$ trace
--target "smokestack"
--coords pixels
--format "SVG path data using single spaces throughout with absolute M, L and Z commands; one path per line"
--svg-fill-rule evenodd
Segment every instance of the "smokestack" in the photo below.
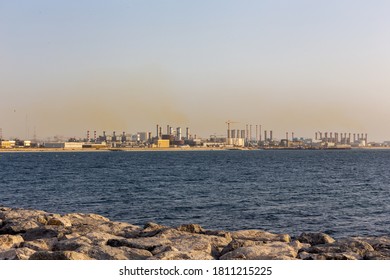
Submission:
M 258 125 L 256 125 L 256 137 L 255 138 L 257 143 L 258 141 Z
M 186 129 L 186 139 L 189 140 L 190 138 L 190 130 L 188 126 Z
M 169 136 L 170 132 L 170 127 L 171 126 L 167 125 L 167 133 Z
M 267 141 L 268 140 L 267 135 L 267 130 L 265 130 L 264 133 L 265 137 L 265 141 Z
M 231 130 L 231 138 L 235 138 L 235 130 Z
M 315 132 L 315 140 L 318 140 L 318 134 L 319 133 Z
M 274 131 L 270 130 L 270 139 L 272 142 L 273 138 L 273 132 Z
M 259 142 L 263 141 L 262 140 L 262 132 L 261 134 L 262 127 L 263 126 L 259 125 Z
M 368 145 L 367 136 L 368 136 L 366 132 L 365 136 L 366 146 Z
M 288 142 L 288 132 L 286 132 L 286 139 Z
M 333 141 L 333 137 L 332 134 L 334 133 L 330 132 L 330 142 L 335 142 Z
M 152 137 L 151 134 L 153 133 L 149 132 L 148 133 L 148 140 L 150 141 Z
M 162 137 L 162 127 L 159 127 L 159 130 L 158 139 L 161 139 Z
M 159 138 L 159 126 L 157 123 L 156 128 L 156 136 L 158 140 Z
M 181 127 L 177 127 L 176 131 L 177 135 L 177 140 L 181 140 L 182 136 Z
M 98 132 L 94 131 L 94 141 L 96 144 L 97 140 L 97 133 Z
M 87 142 L 90 142 L 90 132 L 91 131 L 87 130 Z
M 292 141 L 294 141 L 294 132 L 292 132 Z
M 325 132 L 325 142 L 328 142 L 328 134 L 329 133 Z

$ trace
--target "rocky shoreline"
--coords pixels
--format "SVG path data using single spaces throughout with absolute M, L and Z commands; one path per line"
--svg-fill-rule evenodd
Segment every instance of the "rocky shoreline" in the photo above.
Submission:
M 0 260 L 153 260 L 298 260 L 390 260 L 390 236 L 376 237 L 353 237 L 336 240 L 324 233 L 303 233 L 299 236 L 292 237 L 287 234 L 276 234 L 259 230 L 221 231 L 204 230 L 200 225 L 192 224 L 182 225 L 175 228 L 151 223 L 141 227 L 121 222 L 112 221 L 100 215 L 76 213 L 61 215 L 34 210 L 0 207 Z

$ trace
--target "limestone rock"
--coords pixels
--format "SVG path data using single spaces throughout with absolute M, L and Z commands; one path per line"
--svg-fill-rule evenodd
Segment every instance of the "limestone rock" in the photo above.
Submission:
M 65 217 L 55 217 L 48 220 L 47 225 L 62 226 L 67 227 L 71 227 L 72 225 L 70 220 Z
M 29 230 L 21 235 L 23 236 L 23 237 L 25 241 L 30 241 L 38 239 L 57 238 L 59 234 L 58 228 L 56 231 L 56 229 L 57 227 L 44 226 L 40 226 L 40 227 Z
M 302 249 L 301 251 L 311 254 L 308 259 L 318 259 L 335 260 L 339 259 L 343 260 L 348 259 L 363 259 L 366 254 L 374 251 L 373 247 L 368 243 L 364 241 L 351 240 L 345 239 L 347 240 L 340 240 L 336 242 L 332 243 L 322 244 Z
M 196 233 L 201 234 L 199 233 L 204 233 L 204 230 L 200 225 L 196 224 L 185 224 L 178 227 L 177 230 L 182 231 L 183 231 L 191 233 Z
M 160 246 L 167 245 L 171 244 L 172 242 L 166 239 L 154 237 L 150 237 L 148 238 L 140 237 L 142 238 L 116 239 L 111 239 L 107 241 L 107 245 L 114 247 L 127 247 L 141 249 L 151 251 Z
M 5 234 L 7 235 L 0 235 L 0 250 L 7 250 L 9 249 L 18 247 L 24 240 L 21 235 L 9 235 Z
M 12 235 L 24 233 L 31 229 L 38 228 L 39 226 L 38 222 L 34 220 L 25 219 L 22 219 L 18 220 L 6 220 L 3 225 L 0 229 L 0 234 L 12 234 Z
M 261 241 L 272 242 L 276 241 L 287 242 L 291 242 L 291 237 L 287 234 L 275 234 L 258 230 L 239 230 L 241 231 L 236 231 L 231 233 L 231 237 L 234 239 L 250 240 L 255 241 Z
M 65 240 L 62 240 L 56 243 L 53 248 L 53 251 L 74 251 L 80 247 L 83 246 L 88 246 L 92 244 L 92 241 L 89 239 L 83 236 L 79 237 Z
M 298 241 L 299 241 L 302 243 L 307 243 L 313 245 L 326 244 L 330 243 L 334 243 L 335 241 L 333 238 L 326 234 L 322 233 L 303 233 L 298 237 Z
M 18 248 L 16 249 L 12 249 L 5 251 L 0 251 L 0 260 L 27 260 L 29 259 L 31 255 L 35 253 L 35 251 L 29 248 Z
M 38 251 L 31 255 L 29 259 L 32 260 L 90 260 L 91 258 L 85 254 L 71 251 L 57 251 L 53 252 L 47 251 Z
M 214 260 L 213 256 L 201 251 L 182 252 L 178 251 L 166 251 L 149 258 L 149 260 Z
M 223 255 L 227 253 L 235 250 L 242 247 L 246 247 L 259 246 L 264 244 L 264 242 L 262 241 L 243 240 L 238 240 L 234 239 L 236 240 L 232 240 L 228 245 L 224 247 L 220 254 Z
M 296 259 L 297 255 L 297 251 L 293 247 L 288 244 L 284 242 L 279 242 L 275 242 L 269 243 L 262 245 L 247 247 L 241 247 L 233 251 L 227 253 L 220 257 L 220 260 L 281 260 Z
M 49 238 L 47 239 L 38 239 L 30 241 L 23 242 L 21 245 L 22 247 L 29 248 L 36 251 L 48 251 L 52 250 L 54 245 L 58 242 L 57 238 Z
M 83 246 L 77 249 L 77 253 L 78 251 L 87 255 L 91 258 L 99 260 L 144 260 L 148 258 L 153 256 L 149 251 L 140 249 L 124 247 L 113 247 L 104 245 L 102 246 Z

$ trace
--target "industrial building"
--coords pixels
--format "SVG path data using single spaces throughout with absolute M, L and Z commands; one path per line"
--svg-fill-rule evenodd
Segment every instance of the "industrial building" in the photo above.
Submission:
M 46 142 L 42 145 L 46 148 L 52 148 L 69 149 L 79 149 L 83 148 L 83 144 L 85 143 L 79 142 Z

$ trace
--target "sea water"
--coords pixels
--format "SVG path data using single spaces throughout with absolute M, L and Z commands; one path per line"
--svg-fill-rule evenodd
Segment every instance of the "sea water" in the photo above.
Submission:
M 0 205 L 11 207 L 33 208 L 57 213 L 80 212 L 101 214 L 113 220 L 142 225 L 150 221 L 170 226 L 196 222 L 206 229 L 238 230 L 243 229 L 258 229 L 294 235 L 304 232 L 325 232 L 335 237 L 390 234 L 390 150 L 286 150 L 278 151 L 253 150 L 249 151 L 181 151 L 151 152 L 44 152 L 0 153 Z

